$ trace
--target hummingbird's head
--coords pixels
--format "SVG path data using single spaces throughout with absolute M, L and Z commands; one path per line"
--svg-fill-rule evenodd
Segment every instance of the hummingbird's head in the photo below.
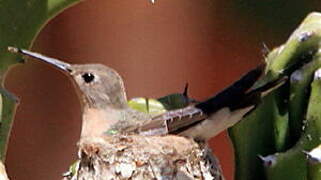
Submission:
M 122 108 L 127 106 L 127 101 L 122 78 L 120 76 L 115 70 L 104 65 L 100 64 L 70 64 L 57 59 L 52 58 L 44 56 L 43 55 L 26 50 L 12 47 L 7 48 L 10 52 L 19 53 L 35 58 L 52 65 L 62 71 L 69 76 L 72 80 L 83 107 L 96 108 L 105 108 L 106 106 L 110 106 L 114 108 Z
M 88 105 L 90 107 L 103 108 L 106 106 L 112 106 L 115 108 L 122 108 L 127 106 L 127 101 L 123 81 L 120 75 L 113 69 L 101 64 L 77 64 L 71 65 L 68 69 L 68 73 L 72 78 L 74 85 L 76 86 L 77 92 L 84 106 Z

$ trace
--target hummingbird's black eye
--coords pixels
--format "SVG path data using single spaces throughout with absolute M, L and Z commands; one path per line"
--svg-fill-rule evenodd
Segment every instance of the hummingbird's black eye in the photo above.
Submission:
M 89 83 L 93 81 L 95 77 L 92 73 L 84 73 L 82 76 L 83 80 L 87 83 Z

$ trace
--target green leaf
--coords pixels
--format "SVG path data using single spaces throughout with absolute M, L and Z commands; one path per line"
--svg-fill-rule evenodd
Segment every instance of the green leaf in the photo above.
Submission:
M 305 159 L 301 150 L 307 148 L 312 148 L 315 142 L 311 144 L 302 139 L 309 138 L 308 134 L 303 134 L 299 142 L 294 137 L 302 134 L 302 124 L 307 107 L 308 97 L 308 93 L 306 93 L 312 78 L 314 70 L 320 66 L 319 53 L 321 33 L 321 15 L 317 13 L 311 13 L 291 36 L 285 44 L 273 50 L 268 56 L 266 60 L 268 65 L 266 76 L 261 79 L 255 86 L 259 86 L 285 75 L 289 76 L 297 69 L 304 64 L 312 60 L 311 64 L 307 65 L 302 68 L 303 76 L 303 81 L 297 84 L 292 82 L 289 87 L 283 87 L 278 89 L 263 99 L 263 103 L 257 109 L 235 126 L 230 129 L 229 133 L 233 142 L 235 152 L 236 166 L 235 179 L 240 180 L 273 179 L 286 179 L 299 178 L 307 179 Z M 269 162 L 262 162 L 258 157 L 259 155 L 266 156 L 277 161 L 277 165 L 274 165 L 264 168 L 263 164 L 269 165 Z M 318 121 L 313 120 L 311 124 L 315 124 L 314 131 L 309 134 L 318 135 Z M 311 111 L 311 97 L 308 112 Z M 293 148 L 289 149 L 292 144 L 297 144 Z M 301 143 L 307 145 L 297 145 Z M 294 132 L 299 135 L 294 135 Z
M 304 66 L 300 69 L 295 71 L 291 76 L 290 91 L 289 105 L 290 111 L 289 116 L 290 122 L 289 123 L 290 128 L 291 144 L 293 145 L 297 142 L 300 137 L 302 133 L 303 120 L 305 117 L 306 112 L 306 108 L 308 104 L 309 92 L 308 90 L 311 82 L 312 82 L 313 78 L 314 71 L 321 67 L 321 62 L 320 53 L 316 53 L 312 61 Z
M 318 146 L 321 142 L 321 115 L 320 111 L 321 103 L 321 69 L 319 69 L 315 76 L 314 80 L 311 85 L 311 92 L 307 109 L 306 120 L 304 124 L 304 132 L 299 140 L 294 147 L 283 153 L 275 153 L 275 161 L 273 165 L 266 167 L 266 173 L 267 179 L 274 180 L 281 180 L 285 179 L 298 180 L 307 179 L 308 175 L 308 163 L 304 151 L 309 151 Z M 321 58 L 321 56 L 318 57 Z
M 277 93 L 272 93 L 266 97 L 262 100 L 262 104 L 258 108 L 236 125 L 229 129 L 229 134 L 234 146 L 235 162 L 236 163 L 235 178 L 237 180 L 251 180 L 264 179 L 264 169 L 262 165 L 262 161 L 259 159 L 259 155 L 267 155 L 275 152 L 274 122 L 274 118 L 277 116 L 278 110 L 275 104 L 274 97 Z
M 25 1 L 17 0 L 0 0 L 0 78 L 2 86 L 1 86 L 0 90 L 2 97 L 2 107 L 0 135 L 0 156 L 2 160 L 4 160 L 9 136 L 15 111 L 17 104 L 17 98 L 6 90 L 3 85 L 6 73 L 10 66 L 20 62 L 17 55 L 12 54 L 6 51 L 8 46 L 16 46 L 22 48 L 29 48 L 32 44 L 33 41 L 43 26 L 53 17 L 66 8 L 79 1 L 80 0 L 29 0 Z
M 321 15 L 318 13 L 310 13 L 298 28 L 294 32 L 290 37 L 285 44 L 274 50 L 267 56 L 268 70 L 266 75 L 259 83 L 259 84 L 263 83 L 268 82 L 275 79 L 280 76 L 281 76 L 290 71 L 291 73 L 293 70 L 293 66 L 297 64 L 301 61 L 303 56 L 310 54 L 317 51 L 319 47 L 319 43 L 321 38 L 321 20 L 320 22 Z
M 128 101 L 128 105 L 132 108 L 139 111 L 151 114 L 152 115 L 158 115 L 163 113 L 167 111 L 173 110 L 186 107 L 192 103 L 196 102 L 196 101 L 188 97 L 187 92 L 188 88 L 188 84 L 187 83 L 185 87 L 183 93 L 175 93 L 164 96 L 157 99 L 145 98 L 139 97 L 141 98 L 134 98 Z
M 166 110 L 163 105 L 163 104 L 156 100 L 155 99 L 145 98 L 139 97 L 141 98 L 134 98 L 128 101 L 128 103 L 129 107 L 130 107 L 141 112 L 147 113 L 153 115 L 158 115 L 163 113 L 167 111 Z

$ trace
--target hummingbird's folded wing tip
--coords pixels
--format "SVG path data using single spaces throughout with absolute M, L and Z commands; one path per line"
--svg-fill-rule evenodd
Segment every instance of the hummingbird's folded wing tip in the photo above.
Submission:
M 227 107 L 233 110 L 241 104 L 244 104 L 243 100 L 244 100 L 250 97 L 247 96 L 251 88 L 263 74 L 266 65 L 264 64 L 260 64 L 260 65 L 253 69 L 248 72 L 239 79 L 229 86 L 214 96 L 205 101 L 196 104 L 196 107 L 201 109 L 204 113 L 209 114 L 215 113 L 217 111 L 222 108 Z
M 273 81 L 268 82 L 260 87 L 257 88 L 252 90 L 252 92 L 257 92 L 261 93 L 262 98 L 263 97 L 265 96 L 274 90 L 285 84 L 288 80 L 289 79 L 288 76 L 284 76 L 282 77 L 277 79 Z

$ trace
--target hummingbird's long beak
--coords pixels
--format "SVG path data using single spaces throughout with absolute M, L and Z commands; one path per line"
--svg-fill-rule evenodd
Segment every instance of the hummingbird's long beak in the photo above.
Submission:
M 65 72 L 69 73 L 73 70 L 71 70 L 71 65 L 67 63 L 61 61 L 57 59 L 45 56 L 38 53 L 32 52 L 27 50 L 14 47 L 8 47 L 8 51 L 12 53 L 17 53 L 28 56 L 33 58 L 38 59 L 49 64 L 54 66 L 59 69 Z

